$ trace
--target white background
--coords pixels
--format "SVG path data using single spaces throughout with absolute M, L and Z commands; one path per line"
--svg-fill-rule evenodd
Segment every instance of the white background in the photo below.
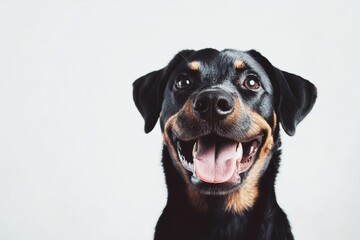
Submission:
M 359 87 L 360 41 L 360 8 L 357 1 L 282 1 L 241 0 L 235 1 L 65 1 L 13 1 L 1 0 L 0 5 L 0 239 L 8 240 L 87 239 L 152 239 L 154 226 L 166 202 L 166 189 L 160 161 L 162 139 L 159 127 L 146 136 L 143 130 L 143 121 L 132 101 L 132 82 L 146 73 L 164 67 L 179 50 L 211 47 L 219 49 L 232 48 L 243 50 L 255 48 L 268 58 L 275 66 L 307 78 L 318 87 L 319 96 L 312 113 L 299 125 L 295 137 L 283 135 L 283 149 L 282 162 L 276 185 L 279 202 L 288 215 L 296 239 L 359 239 L 360 197 L 359 193 L 360 173 L 359 145 L 360 99 Z

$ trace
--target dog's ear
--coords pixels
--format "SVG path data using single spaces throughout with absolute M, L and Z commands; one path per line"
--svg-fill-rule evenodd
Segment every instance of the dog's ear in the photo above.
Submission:
M 184 50 L 175 55 L 175 56 L 170 62 L 167 66 L 157 71 L 154 71 L 143 76 L 136 80 L 133 84 L 133 98 L 136 106 L 143 117 L 145 121 L 145 132 L 149 133 L 155 126 L 160 114 L 163 99 L 164 91 L 167 82 L 171 74 L 178 64 L 182 61 L 187 61 L 186 58 L 195 51 L 191 50 Z
M 310 111 L 314 105 L 317 95 L 317 89 L 311 82 L 299 76 L 278 69 L 272 66 L 270 62 L 258 52 L 254 50 L 250 50 L 248 53 L 263 66 L 273 84 L 275 92 L 275 105 L 278 116 L 282 126 L 286 133 L 292 137 L 295 133 L 297 124 L 301 122 Z

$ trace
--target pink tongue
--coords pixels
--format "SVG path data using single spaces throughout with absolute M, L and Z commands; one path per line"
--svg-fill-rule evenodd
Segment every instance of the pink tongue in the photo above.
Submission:
M 195 152 L 193 157 L 195 172 L 198 178 L 205 182 L 210 183 L 222 183 L 226 182 L 231 179 L 235 172 L 236 164 L 236 160 L 242 158 L 242 150 L 241 143 L 236 152 L 237 142 L 229 140 L 223 139 L 218 142 L 209 140 L 202 137 L 198 139 L 197 146 L 197 151 Z

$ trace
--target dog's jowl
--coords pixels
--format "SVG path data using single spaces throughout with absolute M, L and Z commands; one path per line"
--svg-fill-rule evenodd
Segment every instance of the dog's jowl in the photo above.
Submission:
M 179 52 L 165 68 L 147 74 L 135 81 L 133 94 L 135 103 L 145 121 L 145 133 L 151 132 L 159 119 L 164 141 L 163 156 L 162 161 L 164 169 L 168 192 L 167 204 L 156 226 L 155 239 L 167 240 L 250 239 L 294 239 L 286 215 L 276 202 L 274 184 L 280 161 L 280 126 L 289 135 L 294 135 L 297 124 L 307 115 L 314 105 L 316 97 L 316 89 L 313 84 L 299 76 L 278 69 L 257 51 L 247 51 L 204 49 L 199 51 L 187 50 Z

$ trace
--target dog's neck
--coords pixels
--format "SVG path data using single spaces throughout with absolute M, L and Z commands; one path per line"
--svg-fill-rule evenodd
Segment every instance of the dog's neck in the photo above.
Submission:
M 292 239 L 291 232 L 283 232 L 283 224 L 287 222 L 286 216 L 277 204 L 274 189 L 275 176 L 279 165 L 280 155 L 280 149 L 274 152 L 267 170 L 259 183 L 260 195 L 254 205 L 249 211 L 245 211 L 241 213 L 228 212 L 224 210 L 224 196 L 210 197 L 206 197 L 207 206 L 206 210 L 196 208 L 189 199 L 188 192 L 186 184 L 176 170 L 166 147 L 164 147 L 163 154 L 163 163 L 168 191 L 168 201 L 163 213 L 158 222 L 155 235 L 155 240 L 168 239 L 269 239 L 273 239 L 274 235 L 280 236 L 278 239 Z M 277 143 L 276 149 L 280 148 L 280 139 Z M 271 226 L 265 224 L 271 222 Z

